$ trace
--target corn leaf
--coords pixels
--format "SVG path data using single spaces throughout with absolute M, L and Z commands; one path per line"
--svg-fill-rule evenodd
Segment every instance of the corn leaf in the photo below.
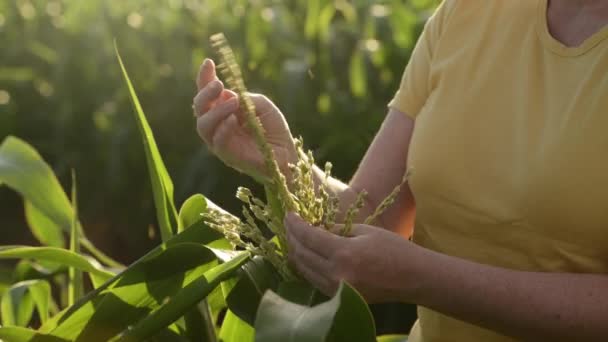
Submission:
M 256 257 L 241 267 L 241 275 L 237 283 L 230 291 L 226 299 L 228 307 L 235 315 L 250 325 L 253 326 L 257 309 L 267 289 L 277 290 L 280 281 L 280 277 L 275 269 L 266 261 L 260 257 Z
M 77 190 L 75 172 L 72 170 L 72 206 L 74 214 L 73 216 L 70 237 L 70 251 L 77 255 L 81 254 L 80 253 L 78 222 Z M 69 267 L 68 272 L 68 306 L 73 305 L 77 299 L 81 297 L 83 293 L 82 271 L 74 267 Z
M 212 309 L 209 303 L 209 297 L 196 305 L 184 316 L 185 326 L 185 335 L 190 341 L 213 342 L 217 341 L 214 320 L 214 312 L 218 309 Z M 199 194 L 195 194 L 186 200 L 180 208 L 178 218 L 180 223 L 179 228 L 180 233 L 184 227 L 188 227 L 202 220 L 201 214 L 206 210 L 207 206 L 206 200 L 204 196 Z M 215 307 L 223 305 L 220 303 L 216 302 L 222 295 L 215 290 L 209 296 L 213 296 L 212 300 Z
M 48 335 L 42 334 L 34 330 L 29 329 L 21 327 L 12 327 L 0 327 L 0 341 L 13 342 L 29 342 L 33 341 L 48 342 L 67 342 L 67 340 Z
M 256 341 L 272 342 L 277 341 L 319 342 L 326 341 L 375 341 L 375 328 L 373 318 L 366 303 L 356 291 L 343 282 L 334 296 L 328 301 L 311 307 L 291 302 L 271 291 L 267 291 L 260 304 L 255 323 Z
M 207 199 L 203 195 L 199 194 L 195 194 L 188 198 L 182 205 L 179 211 L 178 219 L 181 227 L 185 228 L 193 225 L 202 220 L 201 213 L 205 212 L 207 208 Z
M 226 342 L 253 342 L 255 332 L 252 326 L 242 320 L 232 312 L 233 311 L 228 310 L 224 319 L 221 329 L 220 333 L 220 337 L 221 341 Z
M 20 194 L 26 202 L 26 211 L 29 204 L 34 208 L 29 210 L 29 220 L 34 219 L 36 226 L 33 230 L 34 235 L 44 244 L 48 244 L 52 246 L 58 245 L 58 237 L 65 233 L 69 233 L 72 225 L 73 211 L 67 196 L 61 187 L 51 168 L 44 161 L 35 149 L 25 142 L 13 136 L 8 136 L 0 146 L 0 184 L 5 184 Z M 85 236 L 79 226 L 81 236 L 80 241 L 82 245 L 101 261 L 108 265 L 116 267 L 123 266 L 98 250 Z M 49 221 L 54 224 L 41 226 Z M 43 230 L 53 230 L 49 233 Z M 63 238 L 61 243 L 63 247 Z
M 50 286 L 46 280 L 31 280 L 29 281 L 24 281 L 14 284 L 7 290 L 3 294 L 0 306 L 0 310 L 2 317 L 2 321 L 3 325 L 16 326 L 20 326 L 24 327 L 28 325 L 31 320 L 35 307 L 37 311 L 40 319 L 43 322 L 48 319 L 49 309 L 49 305 L 51 298 L 51 293 Z
M 72 210 L 68 199 L 52 170 L 42 159 L 36 150 L 23 141 L 15 137 L 10 136 L 5 139 L 0 147 L 0 181 L 13 189 L 26 199 L 28 204 L 32 206 L 40 213 L 37 217 L 42 215 L 57 224 L 46 229 L 56 230 L 52 234 L 53 238 L 48 238 L 37 229 L 34 234 L 37 238 L 42 236 L 41 243 L 56 240 L 61 234 L 60 228 L 64 232 L 68 232 L 71 226 Z
M 163 305 L 137 324 L 128 330 L 121 336 L 120 341 L 138 341 L 151 336 L 177 319 L 203 299 L 223 281 L 233 276 L 239 268 L 248 260 L 250 256 L 248 252 L 240 252 L 237 256 L 227 262 L 212 268 L 180 290 Z
M 106 270 L 82 256 L 67 250 L 54 247 L 40 247 L 20 246 L 16 245 L 14 246 L 0 246 L 0 259 L 14 259 L 29 258 L 39 261 L 52 262 L 76 268 L 89 273 L 93 282 L 96 283 L 110 279 L 114 274 Z
M 408 335 L 383 335 L 377 337 L 377 342 L 407 342 Z
M 174 233 L 174 227 L 178 225 L 177 213 L 173 199 L 173 183 L 164 164 L 157 146 L 151 129 L 148 123 L 134 88 L 115 44 L 115 52 L 123 74 L 125 82 L 128 88 L 135 111 L 135 116 L 142 138 L 149 172 L 151 181 L 158 222 L 160 227 L 161 235 L 163 241 L 167 241 Z M 178 231 L 182 229 L 177 228 Z
M 62 248 L 65 244 L 63 233 L 61 227 L 57 225 L 54 221 L 50 219 L 28 201 L 24 200 L 25 217 L 32 233 L 43 245 Z

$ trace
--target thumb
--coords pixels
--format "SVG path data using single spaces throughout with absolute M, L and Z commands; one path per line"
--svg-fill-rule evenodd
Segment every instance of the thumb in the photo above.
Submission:
M 352 237 L 365 235 L 371 232 L 373 229 L 372 227 L 364 224 L 353 224 L 350 231 L 346 236 L 347 237 Z M 342 235 L 345 225 L 343 224 L 336 224 L 331 228 L 330 227 L 329 231 L 337 235 Z

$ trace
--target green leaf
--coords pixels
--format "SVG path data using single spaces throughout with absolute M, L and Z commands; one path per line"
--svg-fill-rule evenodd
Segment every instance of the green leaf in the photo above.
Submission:
M 235 256 L 231 251 L 211 250 L 205 251 L 203 256 L 197 256 L 201 250 L 197 245 L 194 250 L 188 247 L 182 247 L 177 251 L 171 249 L 182 244 L 209 245 L 215 244 L 223 236 L 207 226 L 201 221 L 174 236 L 168 241 L 158 246 L 133 263 L 126 269 L 111 279 L 87 294 L 72 307 L 56 315 L 40 328 L 40 332 L 47 333 L 55 330 L 61 325 L 60 330 L 67 334 L 73 329 L 72 336 L 77 336 L 89 321 L 92 330 L 105 315 L 120 321 L 114 322 L 112 326 L 118 326 L 116 334 L 131 322 L 136 321 L 148 312 L 159 305 L 152 295 L 163 299 L 182 286 L 185 275 L 184 267 L 195 267 L 210 262 L 216 262 L 216 257 L 226 261 Z M 106 307 L 107 312 L 96 311 L 104 297 L 109 301 L 113 299 L 115 307 Z M 120 286 L 127 283 L 134 285 L 128 287 L 125 292 L 113 293 L 120 290 Z M 117 309 L 120 313 L 121 308 L 126 310 L 119 315 L 114 314 Z M 134 302 L 141 303 L 135 307 L 128 303 Z M 169 252 L 173 257 L 162 257 Z M 151 279 L 146 274 L 156 275 Z M 167 264 L 163 265 L 162 260 L 166 260 Z M 138 307 L 142 307 L 142 311 L 137 311 Z M 178 265 L 182 268 L 178 269 L 174 265 Z M 150 287 L 145 287 L 148 282 Z M 154 272 L 155 268 L 160 268 Z
M 408 335 L 383 335 L 378 337 L 377 338 L 377 342 L 407 342 Z
M 33 341 L 46 342 L 67 342 L 67 340 L 48 335 L 45 335 L 33 330 L 21 327 L 0 327 L 0 341 L 13 342 L 29 342 Z
M 72 210 L 68 199 L 51 169 L 42 159 L 38 152 L 28 144 L 18 138 L 10 136 L 5 139 L 0 147 L 0 181 L 19 193 L 32 206 L 40 213 L 53 222 L 58 226 L 50 226 L 45 229 L 56 229 L 60 227 L 64 232 L 68 232 L 71 226 Z M 49 234 L 55 237 L 61 236 L 60 230 Z M 43 237 L 41 242 L 45 243 L 51 239 Z M 34 233 L 37 238 L 42 234 Z
M 151 129 L 148 123 L 138 98 L 119 53 L 115 41 L 115 52 L 135 110 L 135 116 L 143 142 L 147 163 L 151 181 L 158 221 L 160 228 L 162 240 L 167 241 L 174 233 L 173 227 L 180 224 L 177 218 L 177 213 L 173 199 L 173 184 L 164 164 L 157 146 Z
M 41 323 L 45 323 L 49 317 L 51 298 L 51 288 L 48 282 L 43 280 L 34 280 L 29 286 L 29 292 L 36 307 Z
M 74 171 L 72 171 L 72 206 L 74 214 L 73 216 L 70 237 L 70 251 L 76 255 L 80 255 L 79 233 L 78 226 L 78 216 L 77 195 L 76 176 Z M 69 267 L 68 272 L 68 306 L 72 306 L 76 300 L 80 298 L 84 292 L 82 278 L 82 271 L 73 267 Z
M 343 282 L 332 299 L 323 303 L 310 307 L 290 302 L 270 290 L 266 293 L 260 305 L 255 322 L 256 341 L 270 342 L 275 341 L 304 341 L 308 342 L 335 341 L 375 341 L 375 330 L 373 318 L 366 303 L 356 291 Z
M 24 200 L 25 216 L 27 222 L 33 235 L 44 245 L 61 248 L 64 247 L 65 243 L 63 233 L 61 227 L 55 224 L 55 222 L 50 219 L 28 201 Z
M 201 213 L 205 212 L 207 208 L 207 204 L 206 199 L 203 195 L 199 194 L 195 194 L 187 199 L 182 205 L 179 211 L 179 217 L 180 226 L 184 229 L 202 220 Z
M 233 313 L 232 311 L 228 310 L 224 319 L 221 329 L 220 334 L 220 338 L 222 342 L 254 342 L 255 332 L 252 326 L 248 324 Z
M 13 136 L 8 136 L 0 146 L 0 184 L 5 184 L 20 194 L 26 202 L 26 209 L 29 204 L 34 208 L 30 212 L 30 219 L 34 219 L 37 226 L 33 231 L 34 235 L 43 243 L 57 244 L 58 238 L 63 232 L 68 233 L 71 229 L 73 213 L 70 203 L 66 195 L 50 167 L 44 161 L 35 149 L 25 142 Z M 111 266 L 120 267 L 123 266 L 107 256 L 97 249 L 91 242 L 87 240 L 79 226 L 81 233 L 81 244 L 101 261 Z M 38 226 L 38 224 L 43 224 L 48 221 L 52 221 L 53 225 Z M 49 233 L 40 232 L 47 229 L 55 231 Z
M 219 306 L 224 306 L 224 303 L 218 302 L 218 299 L 223 299 L 218 294 L 218 289 L 214 289 L 207 299 L 202 301 L 187 313 L 184 317 L 186 327 L 185 334 L 190 341 L 199 341 L 204 342 L 217 340 L 215 329 L 214 318 Z M 182 205 L 179 211 L 180 231 L 187 227 L 191 226 L 202 220 L 201 214 L 206 210 L 207 204 L 204 196 L 197 193 L 186 200 Z M 228 241 L 225 247 L 229 247 Z
M 84 257 L 67 250 L 54 247 L 34 247 L 13 245 L 15 246 L 0 246 L 0 259 L 14 259 L 29 258 L 41 261 L 47 261 L 65 265 L 87 272 L 91 275 L 93 282 L 102 279 L 108 280 L 115 275 L 99 266 Z
M 214 320 L 206 300 L 202 300 L 190 310 L 184 317 L 185 324 L 186 328 L 184 334 L 190 341 L 211 342 L 217 341 Z
M 256 257 L 242 266 L 240 272 L 242 273 L 238 281 L 227 297 L 226 300 L 228 307 L 235 315 L 250 325 L 254 325 L 256 312 L 264 293 L 269 289 L 275 290 L 279 287 L 280 277 L 275 269 L 264 259 L 260 257 Z
M 35 307 L 39 315 L 41 321 L 46 321 L 49 313 L 49 306 L 51 294 L 50 289 L 50 285 L 45 280 L 31 280 L 17 283 L 10 287 L 3 295 L 0 307 L 3 325 L 22 326 L 24 327 L 28 325 L 32 317 L 33 312 Z
M 202 276 L 196 279 L 179 291 L 164 304 L 123 334 L 120 341 L 138 341 L 147 338 L 176 320 L 191 308 L 203 299 L 223 281 L 233 276 L 236 272 L 250 257 L 249 252 L 241 252 L 238 256 L 205 272 Z
M 309 283 L 300 281 L 291 281 L 289 282 L 282 282 L 279 286 L 278 291 L 278 295 L 290 302 L 302 305 L 309 306 L 316 305 L 328 300 L 329 298 L 324 295 L 315 288 Z

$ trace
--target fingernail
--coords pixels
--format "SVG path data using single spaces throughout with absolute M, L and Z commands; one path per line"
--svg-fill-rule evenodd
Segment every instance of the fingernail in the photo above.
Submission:
M 209 58 L 205 58 L 205 60 L 203 62 L 203 66 L 208 66 L 211 61 Z

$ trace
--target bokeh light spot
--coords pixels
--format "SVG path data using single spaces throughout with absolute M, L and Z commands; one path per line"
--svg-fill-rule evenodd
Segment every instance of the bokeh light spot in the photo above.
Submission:
M 10 94 L 7 92 L 9 91 L 1 90 L 0 91 L 0 105 L 5 105 L 9 103 L 10 101 Z
M 47 14 L 52 17 L 57 17 L 61 15 L 61 3 L 60 3 L 56 1 L 52 1 L 48 3 L 47 2 L 46 10 Z
M 27 20 L 33 19 L 36 15 L 36 10 L 32 3 L 28 1 L 26 1 L 19 4 L 19 11 L 22 17 Z
M 138 29 L 142 26 L 144 19 L 144 17 L 140 14 L 136 12 L 133 12 L 128 15 L 127 20 L 128 25 L 136 29 Z

